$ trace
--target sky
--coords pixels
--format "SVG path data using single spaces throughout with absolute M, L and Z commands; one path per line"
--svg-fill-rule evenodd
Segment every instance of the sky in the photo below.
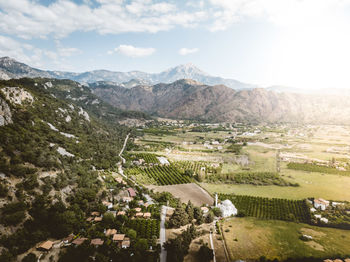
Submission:
M 163 71 L 171 67 L 191 62 L 202 70 L 212 75 L 235 79 L 244 82 L 262 86 L 281 85 L 306 89 L 333 88 L 350 88 L 350 0 L 174 0 L 55 0 L 0 0 L 0 56 L 9 56 L 31 66 L 43 69 L 80 72 L 98 69 L 105 69 L 115 71 L 127 71 L 138 70 L 152 73 Z

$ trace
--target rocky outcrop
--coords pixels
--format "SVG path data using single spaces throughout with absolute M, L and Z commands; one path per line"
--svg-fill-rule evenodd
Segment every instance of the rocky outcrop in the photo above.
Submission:
M 6 101 L 0 97 L 0 126 L 2 126 L 13 123 L 12 120 L 12 116 L 10 108 Z
M 6 99 L 12 103 L 13 104 L 21 105 L 25 102 L 27 102 L 31 104 L 34 100 L 33 96 L 22 88 L 16 87 L 6 87 L 1 89 L 2 93 L 5 95 Z

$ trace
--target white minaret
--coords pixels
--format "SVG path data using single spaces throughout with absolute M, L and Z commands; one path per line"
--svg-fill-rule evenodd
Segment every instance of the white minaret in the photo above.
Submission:
M 218 201 L 218 196 L 216 192 L 215 194 L 215 207 L 217 207 Z

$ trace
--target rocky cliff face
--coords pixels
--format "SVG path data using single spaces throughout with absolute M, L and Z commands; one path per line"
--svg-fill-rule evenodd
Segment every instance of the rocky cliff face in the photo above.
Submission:
M 12 120 L 12 116 L 10 108 L 6 101 L 4 99 L 0 97 L 0 126 L 2 126 L 13 123 Z

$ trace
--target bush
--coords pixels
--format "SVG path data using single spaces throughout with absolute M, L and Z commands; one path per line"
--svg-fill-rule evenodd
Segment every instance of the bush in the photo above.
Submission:
M 22 262 L 36 262 L 37 260 L 37 258 L 35 254 L 31 253 L 27 254 L 22 260 Z
M 209 248 L 207 244 L 206 245 L 202 245 L 199 250 L 197 254 L 199 261 L 204 262 L 210 262 L 213 258 L 213 250 Z

